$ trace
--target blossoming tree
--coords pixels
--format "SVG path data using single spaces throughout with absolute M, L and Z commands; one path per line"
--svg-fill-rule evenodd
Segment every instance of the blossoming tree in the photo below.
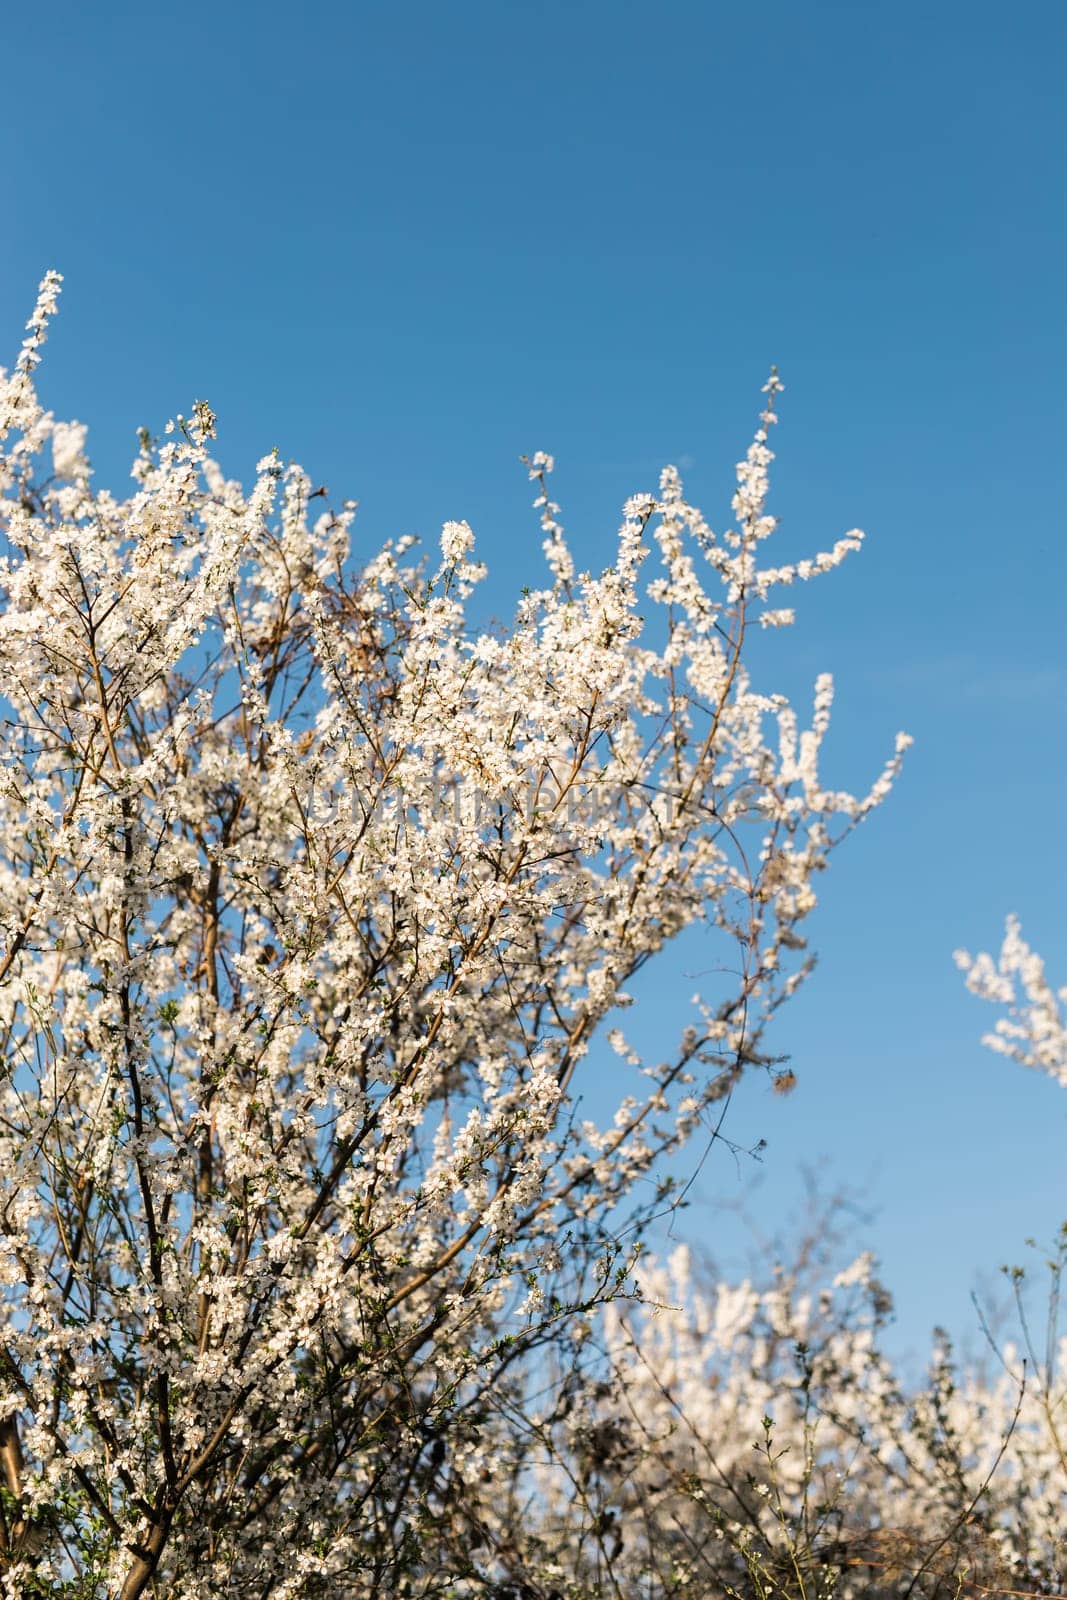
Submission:
M 350 554 L 353 503 L 334 508 L 300 468 L 267 455 L 246 493 L 209 454 L 216 418 L 199 402 L 158 441 L 143 431 L 128 499 L 94 487 L 82 428 L 42 409 L 33 379 L 61 280 L 47 276 L 16 365 L 0 382 L 0 677 L 4 705 L 0 799 L 0 1272 L 6 1319 L 0 1346 L 0 1573 L 6 1595 L 300 1596 L 486 1592 L 425 1558 L 449 1498 L 493 1470 L 484 1421 L 515 1370 L 627 1285 L 631 1242 L 662 1195 L 645 1182 L 748 1070 L 775 1071 L 762 1043 L 767 1020 L 801 980 L 813 880 L 839 839 L 886 795 L 904 744 L 865 797 L 825 789 L 817 771 L 833 691 L 819 678 L 811 726 L 749 678 L 746 643 L 753 629 L 790 622 L 773 592 L 836 566 L 861 536 L 795 566 L 768 565 L 767 477 L 777 378 L 736 482 L 733 529 L 714 535 L 672 471 L 626 506 L 611 565 L 598 577 L 576 571 L 547 486 L 550 458 L 531 458 L 549 576 L 502 631 L 479 630 L 468 604 L 483 574 L 467 524 L 445 523 L 438 561 L 419 565 L 406 542 Z M 627 983 L 683 929 L 702 920 L 722 937 L 723 965 L 660 1060 L 642 1061 L 620 1028 Z M 617 1108 L 604 1127 L 577 1118 L 574 1093 L 598 1032 L 616 1048 Z

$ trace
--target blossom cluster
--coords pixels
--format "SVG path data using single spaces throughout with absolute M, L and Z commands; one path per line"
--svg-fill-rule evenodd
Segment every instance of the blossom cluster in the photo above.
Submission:
M 1045 1071 L 1067 1087 L 1067 986 L 1055 991 L 1046 978 L 1043 959 L 1023 940 L 1018 919 L 1009 916 L 998 960 L 983 952 L 973 959 L 965 950 L 956 952 L 956 963 L 965 974 L 967 987 L 980 997 L 1008 1010 L 982 1040 L 992 1049 L 1023 1064 Z

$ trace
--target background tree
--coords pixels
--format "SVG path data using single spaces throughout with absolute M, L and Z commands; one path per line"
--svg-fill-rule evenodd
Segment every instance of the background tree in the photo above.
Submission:
M 741 1600 L 838 1600 L 915 1595 L 931 1600 L 1064 1594 L 1067 1581 L 1067 1340 L 1060 1317 L 1067 1226 L 1045 1258 L 1047 1314 L 1035 1321 L 1025 1267 L 1004 1267 L 1016 1301 L 1018 1336 L 997 1344 L 984 1320 L 989 1359 L 960 1363 L 945 1333 L 938 1333 L 926 1381 L 908 1377 L 884 1349 L 891 1302 L 868 1253 L 834 1271 L 834 1216 L 820 1211 L 783 1259 L 764 1259 L 763 1276 L 737 1282 L 696 1267 L 686 1246 L 639 1267 L 640 1300 L 617 1300 L 577 1338 L 549 1384 L 502 1402 L 497 1447 L 509 1466 L 507 1507 L 496 1547 L 516 1595 L 704 1596 L 725 1595 Z M 1012 917 L 999 956 L 956 954 L 972 991 L 1007 1010 L 985 1041 L 995 1050 L 1067 1082 L 1063 1002 Z

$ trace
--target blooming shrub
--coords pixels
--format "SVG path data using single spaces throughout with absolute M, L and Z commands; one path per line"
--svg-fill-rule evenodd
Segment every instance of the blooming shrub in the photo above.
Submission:
M 656 1185 L 637 1187 L 749 1070 L 775 1071 L 761 1044 L 767 1021 L 805 975 L 803 926 L 829 853 L 886 794 L 906 740 L 865 797 L 825 789 L 817 769 L 833 688 L 820 677 L 810 725 L 749 677 L 749 630 L 791 621 L 776 591 L 838 565 L 861 536 L 794 566 L 766 565 L 768 441 L 778 381 L 737 476 L 733 529 L 715 535 L 668 468 L 657 492 L 627 502 L 612 564 L 599 576 L 576 572 L 548 485 L 549 457 L 531 458 L 549 576 L 497 633 L 473 625 L 469 602 L 484 574 L 466 523 L 445 523 L 438 560 L 419 564 L 405 539 L 376 552 L 350 551 L 354 510 L 270 453 L 245 492 L 209 453 L 217 419 L 202 401 L 157 440 L 143 431 L 128 499 L 94 486 L 83 427 L 42 409 L 33 381 L 60 280 L 47 276 L 15 368 L 0 381 L 0 670 L 4 703 L 0 800 L 0 1016 L 6 1067 L 0 1094 L 0 1276 L 7 1320 L 0 1348 L 0 1568 L 6 1595 L 292 1596 L 475 1592 L 507 1567 L 498 1520 L 485 1559 L 441 1565 L 474 1491 L 492 1503 L 499 1410 L 600 1305 L 623 1290 Z M 723 962 L 661 1061 L 641 1061 L 620 1027 L 627 982 L 681 930 L 699 921 L 720 934 Z M 604 1127 L 576 1119 L 574 1090 L 598 1031 L 617 1049 L 617 1108 Z

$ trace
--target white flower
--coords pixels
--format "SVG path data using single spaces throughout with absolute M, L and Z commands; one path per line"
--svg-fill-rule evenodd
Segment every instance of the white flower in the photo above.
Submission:
M 58 479 L 74 480 L 84 476 L 89 469 L 84 450 L 88 430 L 85 425 L 75 422 L 56 422 L 52 433 L 53 467 L 55 475 Z
M 447 521 L 443 526 L 440 543 L 443 558 L 448 563 L 456 563 L 463 559 L 474 546 L 474 535 L 468 524 L 462 521 Z

